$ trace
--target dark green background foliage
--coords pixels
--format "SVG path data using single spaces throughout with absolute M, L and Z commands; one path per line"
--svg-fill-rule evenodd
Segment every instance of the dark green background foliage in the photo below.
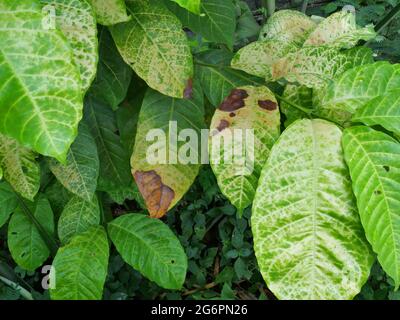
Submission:
M 275 299 L 267 288 L 259 272 L 253 249 L 252 236 L 249 224 L 250 208 L 245 210 L 242 218 L 238 218 L 235 209 L 220 192 L 213 174 L 209 166 L 204 166 L 191 189 L 174 209 L 163 219 L 171 228 L 179 238 L 188 257 L 188 272 L 183 291 L 166 290 L 149 281 L 123 262 L 121 257 L 112 246 L 108 275 L 104 292 L 104 299 L 114 299 L 119 300 L 134 299 Z M 376 24 L 385 13 L 398 4 L 398 0 L 382 1 L 354 1 L 309 1 L 307 13 L 325 16 L 340 9 L 347 4 L 353 5 L 357 11 L 357 19 L 360 26 L 372 23 Z M 39 270 L 35 272 L 26 272 L 12 263 L 6 243 L 6 227 L 0 229 L 0 261 L 0 274 L 34 292 L 34 299 L 49 299 L 49 294 L 40 287 L 43 276 Z M 256 38 L 258 28 L 253 15 L 260 24 L 266 11 L 261 5 L 261 1 L 249 0 L 248 3 L 252 11 L 253 17 L 242 3 L 238 11 L 238 23 L 236 34 L 235 46 L 241 46 Z M 400 291 L 394 292 L 393 284 L 377 263 L 371 270 L 370 278 L 356 299 L 387 299 L 396 300 L 400 299 Z M 371 45 L 379 58 L 396 62 L 400 62 L 400 18 L 392 20 L 379 37 L 379 41 Z M 128 212 L 137 212 L 141 210 L 139 204 L 134 201 L 127 201 L 123 205 L 111 204 L 111 212 L 105 210 L 104 214 L 116 217 Z M 0 282 L 0 299 L 14 300 L 21 298 L 20 292 L 9 287 Z M 192 36 L 193 52 L 199 52 L 213 44 L 203 43 L 200 38 Z M 57 202 L 61 209 L 66 202 L 63 192 L 67 197 L 67 191 L 61 191 L 60 186 L 54 186 Z M 278 8 L 298 8 L 302 1 L 277 1 Z M 103 203 L 113 201 L 104 195 Z M 51 199 L 51 189 L 47 188 L 46 192 Z M 43 170 L 43 181 L 46 181 L 46 170 Z M 54 181 L 48 181 L 47 185 L 53 185 Z M 120 131 L 121 137 L 126 133 Z M 139 96 L 136 89 L 134 95 Z

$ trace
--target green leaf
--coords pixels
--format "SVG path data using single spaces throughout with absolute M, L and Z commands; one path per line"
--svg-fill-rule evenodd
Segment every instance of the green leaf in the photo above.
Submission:
M 0 89 L 3 93 L 0 97 L 0 132 L 15 138 L 24 145 L 42 154 L 54 157 L 61 161 L 65 160 L 67 152 L 77 133 L 78 122 L 81 118 L 82 106 L 81 82 L 79 78 L 79 72 L 74 65 L 71 51 L 69 45 L 60 31 L 44 28 L 42 24 L 45 19 L 38 2 L 34 0 L 21 1 L 3 0 L 0 5 Z
M 201 15 L 192 14 L 176 5 L 170 5 L 169 7 L 174 14 L 181 20 L 183 26 L 187 27 L 193 31 L 200 34 L 209 41 L 224 44 L 228 46 L 231 50 L 233 47 L 236 24 L 236 10 L 232 0 L 219 1 L 221 0 L 201 0 Z
M 95 225 L 99 225 L 100 221 L 100 210 L 98 200 L 94 195 L 90 201 L 86 201 L 79 197 L 73 196 L 69 201 L 64 208 L 58 222 L 58 234 L 61 241 L 64 244 L 68 243 L 71 239 L 74 236 L 88 230 L 91 226 Z
M 238 5 L 240 9 L 240 14 L 237 20 L 237 24 L 235 34 L 236 39 L 235 43 L 243 41 L 249 41 L 246 39 L 258 37 L 261 27 L 256 20 L 254 15 L 249 6 L 245 1 L 239 1 Z
M 97 23 L 108 26 L 128 21 L 131 19 L 126 12 L 126 8 L 124 0 L 87 0 L 92 6 L 96 16 Z
M 17 264 L 21 267 L 27 270 L 32 271 L 41 266 L 47 259 L 49 257 L 50 251 L 35 225 L 33 223 L 27 216 L 23 209 L 19 206 L 11 217 L 8 228 L 8 244 L 11 255 Z M 34 203 L 25 203 L 35 218 L 49 234 L 54 234 L 54 219 L 50 204 L 46 198 L 41 194 Z
M 362 107 L 358 109 L 352 118 L 352 122 L 361 122 L 369 126 L 380 125 L 386 129 L 400 135 L 400 90 L 396 89 L 382 96 L 379 96 L 371 100 Z
M 68 202 L 73 196 L 66 188 L 64 188 L 58 180 L 54 179 L 52 183 L 48 186 L 45 188 L 44 193 L 49 201 L 51 205 L 54 214 L 57 221 L 63 209 Z
M 241 212 L 252 203 L 261 171 L 273 145 L 280 135 L 280 114 L 276 99 L 270 90 L 265 87 L 254 87 L 246 86 L 232 91 L 220 108 L 216 110 L 211 123 L 209 145 L 210 162 L 221 191 L 237 209 Z M 231 108 L 231 102 L 232 96 L 243 94 L 243 107 L 237 109 Z M 233 150 L 240 150 L 234 157 L 226 158 Z M 246 129 L 252 129 L 252 139 Z M 236 130 L 235 134 L 239 133 L 241 138 L 234 136 L 234 130 Z M 221 143 L 219 148 L 217 142 Z
M 400 65 L 395 64 L 393 65 L 387 62 L 376 62 L 376 63 L 359 66 L 349 70 L 340 75 L 327 87 L 323 89 L 315 95 L 314 104 L 319 115 L 336 121 L 342 123 L 349 121 L 351 117 L 357 110 L 376 97 L 385 95 L 392 90 L 400 88 Z
M 11 187 L 10 187 L 8 183 L 4 182 L 0 182 L 0 228 L 6 223 L 11 213 L 16 209 L 17 205 L 17 198 Z
M 203 0 L 171 0 L 173 1 L 180 5 L 183 8 L 195 14 L 200 15 L 201 7 L 201 1 Z
M 86 92 L 95 77 L 98 60 L 98 49 L 97 28 L 95 16 L 91 6 L 87 1 L 73 0 L 39 0 L 46 8 L 51 7 L 55 9 L 57 27 L 62 31 L 72 48 L 75 64 L 79 67 L 81 78 L 83 91 Z
M 200 88 L 196 84 L 193 88 L 193 99 L 177 99 L 164 96 L 153 90 L 149 89 L 146 94 L 140 112 L 137 132 L 134 149 L 131 159 L 132 172 L 139 189 L 146 203 L 149 212 L 152 217 L 161 217 L 179 201 L 191 186 L 199 171 L 201 158 L 198 138 L 202 135 L 200 130 L 205 128 L 203 95 Z M 193 129 L 186 137 L 185 129 Z M 152 129 L 154 135 L 150 139 L 148 135 Z M 189 136 L 192 132 L 196 133 L 196 137 Z
M 313 104 L 312 105 L 312 101 L 313 89 L 303 86 L 288 84 L 285 88 L 282 96 L 284 99 L 302 107 L 311 109 Z M 287 127 L 297 119 L 306 118 L 308 117 L 306 113 L 294 107 L 287 103 L 282 100 L 280 103 L 280 107 L 281 111 L 286 117 L 285 123 L 285 127 Z
M 196 65 L 196 76 L 199 80 L 206 96 L 213 106 L 217 106 L 228 96 L 232 89 L 242 86 L 251 85 L 256 86 L 264 84 L 264 80 L 247 74 L 241 71 L 233 69 L 229 67 L 233 54 L 224 50 L 210 50 L 198 55 L 196 58 L 198 62 Z
M 356 45 L 361 40 L 367 41 L 375 38 L 377 34 L 374 30 L 373 25 L 369 25 L 363 28 L 358 27 L 356 24 L 356 19 L 355 14 L 347 11 L 340 11 L 331 15 L 318 24 L 314 31 L 308 37 L 304 44 L 305 46 L 309 45 L 314 46 L 329 45 L 330 47 L 341 48 L 350 48 Z
M 8 181 L 15 190 L 24 197 L 32 201 L 39 190 L 40 184 L 40 167 L 36 160 L 37 155 L 29 149 L 22 146 L 14 139 L 1 134 L 0 135 L 0 165 L 3 169 L 4 178 Z
M 262 40 L 275 40 L 294 45 L 301 46 L 311 31 L 316 27 L 316 23 L 306 15 L 298 11 L 292 10 L 279 10 L 272 15 L 261 29 L 259 39 Z
M 150 87 L 166 95 L 179 98 L 183 98 L 185 92 L 191 81 L 190 80 L 193 76 L 193 64 L 189 44 L 180 22 L 163 4 L 160 0 L 150 2 L 145 0 L 132 0 L 127 2 L 127 7 L 132 17 L 131 21 L 110 27 L 111 33 L 118 49 L 124 59 L 142 79 L 144 79 Z
M 109 223 L 108 228 L 109 236 L 124 260 L 135 269 L 142 273 L 146 277 L 160 286 L 166 289 L 181 289 L 186 276 L 187 266 L 187 257 L 179 241 L 173 232 L 164 223 L 157 219 L 152 219 L 147 216 L 139 214 L 128 214 L 120 217 Z
M 122 59 L 107 28 L 102 28 L 99 37 L 99 57 L 100 55 L 96 78 L 90 89 L 90 94 L 109 105 L 115 111 L 119 105 L 127 95 L 128 88 L 131 81 L 133 71 Z
M 87 96 L 85 104 L 85 120 L 95 140 L 97 147 L 99 157 L 100 167 L 98 183 L 98 190 L 111 193 L 118 191 L 129 186 L 133 180 L 131 175 L 129 163 L 129 155 L 122 145 L 117 134 L 118 129 L 116 125 L 115 113 L 108 106 L 101 103 L 97 100 L 90 96 Z
M 377 253 L 379 262 L 387 274 L 394 279 L 395 287 L 399 287 L 400 281 L 400 183 L 400 143 L 384 133 L 376 131 L 367 127 L 359 126 L 346 129 L 343 136 L 343 143 L 346 161 L 349 167 L 361 220 L 368 240 L 371 244 L 373 249 Z
M 343 155 L 341 144 L 342 132 L 336 125 L 323 120 L 302 119 L 295 122 L 285 130 L 273 148 L 270 156 L 262 172 L 254 201 L 252 215 L 252 227 L 256 257 L 262 274 L 269 288 L 279 299 L 351 299 L 358 293 L 368 277 L 374 258 L 364 234 L 353 198 L 350 179 Z
M 287 55 L 288 53 L 297 51 L 297 46 L 274 40 L 265 40 L 263 41 L 259 41 L 253 42 L 239 50 L 233 58 L 231 64 L 232 68 L 242 70 L 249 74 L 263 78 L 268 80 L 272 79 L 272 65 L 279 59 Z
M 53 300 L 100 300 L 102 297 L 103 289 L 107 274 L 109 253 L 109 247 L 107 235 L 102 226 L 93 226 L 86 231 L 73 237 L 70 243 L 59 249 L 53 263 L 53 269 L 50 275 L 50 278 L 54 277 L 55 281 L 55 289 L 50 289 L 50 295 Z
M 79 133 L 67 155 L 67 160 L 65 165 L 58 162 L 54 159 L 49 159 L 49 166 L 51 171 L 67 190 L 87 201 L 91 200 L 96 190 L 99 171 L 99 161 L 96 144 L 86 124 L 82 122 L 79 127 Z
M 339 75 L 345 71 L 359 65 L 373 62 L 372 55 L 372 51 L 368 48 L 362 47 L 356 48 L 346 51 L 339 51 L 338 49 L 321 46 L 319 47 L 304 47 L 296 52 L 290 53 L 284 58 L 280 59 L 273 64 L 272 71 L 272 78 L 276 80 L 284 77 L 288 82 L 297 83 L 312 88 L 320 88 L 326 86 L 335 76 Z

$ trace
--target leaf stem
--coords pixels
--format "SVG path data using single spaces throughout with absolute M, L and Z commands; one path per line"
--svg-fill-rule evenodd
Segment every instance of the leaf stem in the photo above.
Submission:
M 263 0 L 262 3 L 263 7 L 267 9 L 267 13 L 269 17 L 275 12 L 276 6 L 275 0 Z
M 59 247 L 57 242 L 53 236 L 47 232 L 47 231 L 40 223 L 35 217 L 26 204 L 21 196 L 14 190 L 14 192 L 16 195 L 23 211 L 31 222 L 33 223 L 38 230 L 42 238 L 45 242 L 50 252 L 52 257 L 54 257 L 55 256 L 57 252 Z
M 392 9 L 384 18 L 376 24 L 375 29 L 376 32 L 379 33 L 391 22 L 400 11 L 400 3 L 393 8 Z
M 7 285 L 13 289 L 19 292 L 19 294 L 27 300 L 34 300 L 34 299 L 31 293 L 21 286 L 10 280 L 4 277 L 0 276 L 0 280 Z
M 308 0 L 304 0 L 302 3 L 301 10 L 301 12 L 306 13 L 307 8 L 309 0 L 308 2 Z

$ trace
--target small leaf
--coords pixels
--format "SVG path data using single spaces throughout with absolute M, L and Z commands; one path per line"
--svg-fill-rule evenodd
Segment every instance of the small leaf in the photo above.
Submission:
M 191 186 L 198 173 L 201 161 L 198 137 L 202 136 L 200 130 L 204 128 L 204 108 L 203 96 L 199 86 L 195 85 L 193 89 L 193 98 L 189 100 L 170 98 L 150 89 L 146 93 L 140 112 L 134 151 L 131 158 L 131 165 L 133 175 L 151 216 L 160 218 L 179 201 Z M 178 139 L 178 135 L 184 134 L 188 129 L 197 134 L 195 138 L 191 136 L 185 136 Z M 153 132 L 154 136 L 150 140 L 148 136 L 149 132 Z
M 91 200 L 96 189 L 99 172 L 99 160 L 97 152 L 97 148 L 94 139 L 85 123 L 81 123 L 79 127 L 79 133 L 67 155 L 67 161 L 65 165 L 62 164 L 53 159 L 49 159 L 49 166 L 51 171 L 67 190 L 87 201 Z
M 236 10 L 232 0 L 201 0 L 201 15 L 193 14 L 173 4 L 168 7 L 173 11 L 180 20 L 184 26 L 189 28 L 194 32 L 201 34 L 204 38 L 210 41 L 227 45 L 231 50 L 233 47 L 235 30 L 236 26 Z
M 304 44 L 305 46 L 309 45 L 314 46 L 329 45 L 330 47 L 341 48 L 350 48 L 356 45 L 361 40 L 367 41 L 375 38 L 377 34 L 374 29 L 373 25 L 369 25 L 363 28 L 358 27 L 356 24 L 355 14 L 344 10 L 344 11 L 337 12 L 331 15 L 318 24 L 314 31 L 308 37 Z
M 108 231 L 111 239 L 124 260 L 130 265 L 149 279 L 155 282 L 160 286 L 166 289 L 181 289 L 186 276 L 187 266 L 187 257 L 179 241 L 172 231 L 162 222 L 156 219 L 152 219 L 147 216 L 139 214 L 126 214 L 112 221 L 108 226 Z
M 126 8 L 124 0 L 87 0 L 92 6 L 96 16 L 97 23 L 107 26 L 113 25 L 119 23 L 129 21 L 130 17 L 127 15 Z
M 94 195 L 90 201 L 86 201 L 80 198 L 81 197 L 73 196 L 69 201 L 64 208 L 59 219 L 58 224 L 58 234 L 61 241 L 64 244 L 68 243 L 71 239 L 74 236 L 88 230 L 91 226 L 100 224 L 100 210 L 98 200 Z
M 0 182 L 0 228 L 6 223 L 11 213 L 16 209 L 17 205 L 17 198 L 11 187 L 10 187 L 8 183 L 4 182 Z
M 100 226 L 93 226 L 86 231 L 73 237 L 70 243 L 59 249 L 53 262 L 53 269 L 49 277 L 55 279 L 55 289 L 50 289 L 50 295 L 53 300 L 100 300 L 102 297 L 103 289 L 107 274 L 109 254 L 109 246 L 106 231 Z
M 211 166 L 217 178 L 218 184 L 222 192 L 237 209 L 241 212 L 252 203 L 257 185 L 259 176 L 272 147 L 280 135 L 280 115 L 277 102 L 273 94 L 265 87 L 247 87 L 235 88 L 215 112 L 210 127 L 209 152 Z M 240 150 L 230 159 L 225 158 L 233 150 Z M 243 106 L 237 109 L 231 107 L 239 102 Z M 246 131 L 249 127 L 253 130 L 250 138 L 250 132 Z M 218 146 L 222 139 L 223 143 L 217 148 L 212 146 Z M 233 98 L 241 95 L 238 101 Z M 236 137 L 240 132 L 240 138 Z
M 316 23 L 306 15 L 298 11 L 292 10 L 279 10 L 273 14 L 262 28 L 260 32 L 260 40 L 276 40 L 284 43 L 298 45 L 296 46 L 301 46 L 310 32 L 316 27 Z
M 128 88 L 131 81 L 133 71 L 122 59 L 107 28 L 102 28 L 99 37 L 99 61 L 96 78 L 93 83 L 90 89 L 90 94 L 108 105 L 115 111 L 119 105 L 127 95 Z
M 271 154 L 262 172 L 253 205 L 251 226 L 254 237 L 254 246 L 259 267 L 269 289 L 280 299 L 324 300 L 337 299 L 351 299 L 356 295 L 367 280 L 374 258 L 364 234 L 353 198 L 350 179 L 344 158 L 341 144 L 342 132 L 338 127 L 328 121 L 303 119 L 295 122 L 285 130 L 272 149 Z
M 23 209 L 19 206 L 11 217 L 8 228 L 8 243 L 9 249 L 13 258 L 19 266 L 27 270 L 32 271 L 39 267 L 46 261 L 50 254 L 49 249 L 33 222 L 29 219 Z M 49 234 L 54 234 L 54 219 L 52 210 L 48 201 L 45 197 L 40 195 L 34 203 L 25 203 L 34 216 L 35 218 Z
M 233 58 L 231 64 L 232 68 L 245 71 L 246 73 L 266 79 L 267 81 L 272 79 L 272 65 L 279 59 L 291 52 L 297 51 L 297 49 L 294 45 L 288 44 L 274 40 L 267 40 L 263 41 L 259 41 L 253 42 L 239 50 Z
M 387 134 L 362 126 L 345 129 L 343 137 L 343 143 L 346 161 L 349 167 L 351 177 L 361 219 L 367 239 L 371 243 L 373 250 L 377 253 L 379 262 L 387 274 L 394 279 L 396 289 L 400 283 L 400 235 L 399 231 L 400 225 L 400 144 Z
M 39 190 L 40 184 L 40 168 L 36 160 L 37 155 L 29 149 L 22 146 L 14 139 L 1 134 L 0 135 L 0 165 L 3 169 L 4 178 L 8 181 L 15 190 L 24 197 L 32 201 Z
M 39 0 L 43 5 L 55 8 L 56 18 L 56 24 L 66 37 L 70 44 L 73 51 L 74 61 L 80 70 L 83 91 L 86 92 L 94 78 L 96 74 L 96 68 L 98 61 L 98 45 L 96 20 L 91 6 L 87 1 L 73 0 Z
M 397 89 L 389 92 L 385 95 L 379 96 L 371 100 L 362 107 L 358 109 L 352 118 L 352 122 L 361 122 L 369 126 L 380 125 L 386 129 L 400 135 L 400 90 Z
M 144 79 L 150 87 L 166 95 L 183 99 L 185 90 L 193 76 L 193 62 L 188 41 L 179 20 L 165 7 L 161 1 L 156 1 L 136 0 L 127 2 L 127 8 L 132 17 L 131 21 L 110 27 L 111 33 L 118 49 L 124 59 L 142 79 Z

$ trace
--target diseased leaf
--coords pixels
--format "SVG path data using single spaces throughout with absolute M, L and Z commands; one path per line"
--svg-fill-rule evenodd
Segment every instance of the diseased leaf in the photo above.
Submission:
M 361 122 L 369 126 L 380 125 L 386 129 L 400 135 L 400 89 L 396 89 L 391 91 L 386 94 L 372 99 L 363 106 L 356 111 L 352 118 L 352 122 Z
M 46 244 L 35 225 L 34 225 L 20 206 L 19 205 L 11 217 L 8 228 L 8 244 L 12 257 L 19 266 L 26 270 L 33 271 L 42 265 L 45 260 L 49 257 L 50 252 Z M 26 203 L 27 206 L 41 226 L 50 234 L 54 234 L 54 219 L 50 204 L 44 196 L 40 195 L 34 203 Z
M 282 96 L 286 100 L 299 106 L 306 108 L 311 109 L 313 105 L 312 102 L 312 98 L 313 90 L 305 86 L 294 85 L 289 83 L 285 88 Z M 306 114 L 306 113 L 290 105 L 282 100 L 280 103 L 280 107 L 281 111 L 286 117 L 285 123 L 285 127 L 287 127 L 296 120 L 309 117 Z
M 341 144 L 342 132 L 336 125 L 323 120 L 302 119 L 295 122 L 284 132 L 272 149 L 271 154 L 261 174 L 252 211 L 252 227 L 256 257 L 262 274 L 270 290 L 280 299 L 351 299 L 358 293 L 368 277 L 374 258 L 364 234 L 353 198 L 350 180 L 344 158 Z
M 199 55 L 195 58 L 200 62 L 196 66 L 196 75 L 201 83 L 202 88 L 209 101 L 215 106 L 218 106 L 233 89 L 241 86 L 250 85 L 256 86 L 264 84 L 264 80 L 247 74 L 241 71 L 233 69 L 229 67 L 233 54 L 224 50 L 210 50 Z
M 90 89 L 90 94 L 108 105 L 115 111 L 119 105 L 127 95 L 128 88 L 131 81 L 133 71 L 122 59 L 107 28 L 102 28 L 99 37 L 99 61 L 96 78 Z
M 272 15 L 261 29 L 259 39 L 263 41 L 266 40 L 275 40 L 294 45 L 301 46 L 311 31 L 316 27 L 316 23 L 306 15 L 298 11 L 292 10 L 279 10 Z
M 339 75 L 345 71 L 359 65 L 373 62 L 372 55 L 372 51 L 368 48 L 362 47 L 356 48 L 346 51 L 340 51 L 337 49 L 321 46 L 319 47 L 305 47 L 293 53 L 289 53 L 285 58 L 280 59 L 273 64 L 272 71 L 272 79 L 277 80 L 283 77 L 290 82 L 306 86 L 312 88 L 320 88 L 326 86 L 335 76 Z
M 231 49 L 233 48 L 236 23 L 236 10 L 232 0 L 226 0 L 222 1 L 218 0 L 202 0 L 200 5 L 202 14 L 200 15 L 193 14 L 171 3 L 169 7 L 174 14 L 180 19 L 184 27 L 187 27 L 193 31 L 200 34 L 209 41 L 225 44 Z
M 126 8 L 124 0 L 87 0 L 92 6 L 96 16 L 97 23 L 108 26 L 123 22 L 131 20 L 126 11 Z
M 137 132 L 134 149 L 131 159 L 132 174 L 145 201 L 151 217 L 161 217 L 179 201 L 191 186 L 198 173 L 201 161 L 200 150 L 200 143 L 198 139 L 201 135 L 200 130 L 204 128 L 204 105 L 202 92 L 198 86 L 193 87 L 193 99 L 176 99 L 164 96 L 150 89 L 146 93 L 140 112 Z M 194 137 L 191 133 L 197 133 Z
M 1 134 L 0 135 L 0 165 L 3 169 L 4 177 L 19 194 L 32 201 L 39 190 L 40 184 L 40 168 L 36 160 L 37 155 L 29 149 L 23 146 L 14 139 Z
M 183 98 L 193 76 L 193 62 L 188 41 L 179 20 L 165 7 L 161 1 L 131 0 L 127 1 L 127 9 L 132 16 L 131 21 L 110 27 L 111 33 L 118 49 L 124 59 L 142 79 L 144 79 L 150 87 L 166 95 L 179 98 Z
M 86 231 L 73 237 L 70 243 L 59 249 L 53 262 L 53 268 L 50 274 L 50 279 L 55 278 L 55 288 L 50 290 L 50 295 L 53 300 L 100 300 L 102 297 L 103 289 L 107 274 L 109 253 L 109 247 L 107 235 L 102 226 L 93 226 Z
M 96 68 L 98 61 L 98 49 L 97 28 L 95 16 L 91 6 L 87 1 L 75 0 L 39 0 L 43 5 L 55 8 L 56 20 L 56 25 L 63 33 L 71 46 L 75 64 L 79 67 L 83 91 L 86 92 L 96 75 Z
M 201 6 L 201 1 L 203 0 L 171 0 L 177 3 L 183 8 L 184 8 L 193 13 L 198 15 L 200 14 Z
M 99 173 L 99 161 L 96 144 L 86 124 L 82 122 L 79 127 L 79 133 L 67 155 L 67 161 L 65 165 L 62 164 L 53 159 L 49 160 L 49 167 L 52 172 L 67 190 L 87 201 L 91 200 L 96 190 Z
M 99 158 L 100 167 L 99 172 L 99 176 L 97 189 L 106 192 L 111 193 L 119 191 L 130 186 L 132 181 L 132 177 L 130 173 L 129 159 L 129 155 L 122 145 L 119 136 L 117 135 L 118 129 L 116 125 L 115 113 L 107 106 L 90 96 L 87 96 L 85 104 L 85 120 L 96 142 Z
M 213 117 L 210 128 L 209 150 L 211 166 L 217 178 L 218 184 L 222 192 L 237 209 L 241 212 L 252 203 L 261 171 L 273 145 L 279 137 L 280 131 L 280 115 L 277 102 L 271 91 L 265 87 L 252 87 L 248 86 L 234 89 L 216 111 Z
M 156 219 L 152 219 L 147 216 L 139 214 L 128 214 L 120 217 L 109 223 L 108 228 L 109 236 L 124 260 L 127 263 L 140 272 L 146 277 L 166 289 L 181 289 L 186 276 L 187 266 L 187 257 L 179 241 L 173 232 L 161 221 Z
M 349 167 L 353 185 L 353 190 L 356 197 L 360 215 L 367 239 L 371 244 L 373 249 L 378 255 L 378 259 L 385 272 L 394 280 L 396 289 L 400 283 L 400 197 L 400 144 L 390 136 L 367 127 L 358 126 L 344 130 L 343 143 L 346 161 Z
M 393 65 L 387 62 L 376 62 L 376 63 L 359 66 L 347 71 L 339 76 L 328 86 L 315 95 L 314 104 L 319 115 L 323 117 L 331 119 L 337 122 L 344 123 L 350 120 L 351 116 L 361 107 L 371 100 L 379 96 L 385 95 L 392 90 L 400 88 L 400 65 L 395 64 Z
M 73 196 L 69 201 L 64 208 L 58 222 L 58 235 L 62 243 L 65 244 L 67 243 L 76 235 L 86 231 L 93 225 L 99 225 L 100 221 L 100 210 L 98 200 L 94 195 L 90 201 L 86 201 L 79 197 Z
M 330 47 L 341 48 L 350 48 L 356 45 L 361 40 L 367 41 L 375 38 L 376 36 L 373 25 L 369 25 L 363 28 L 357 26 L 356 21 L 355 14 L 344 10 L 334 13 L 320 22 L 313 32 L 308 37 L 304 44 L 305 46 L 309 45 L 314 46 L 329 45 Z
M 245 71 L 246 73 L 266 79 L 267 81 L 272 79 L 272 65 L 279 59 L 287 55 L 288 53 L 297 51 L 297 46 L 274 40 L 265 40 L 263 41 L 259 41 L 253 42 L 239 50 L 233 58 L 231 64 L 232 68 Z
M 0 182 L 0 228 L 6 223 L 11 213 L 16 209 L 17 205 L 17 198 L 11 187 L 10 187 L 8 183 L 4 182 Z
M 0 85 L 0 132 L 8 135 L 16 139 L 25 146 L 30 147 L 42 154 L 54 157 L 61 161 L 65 160 L 67 152 L 77 133 L 78 122 L 81 118 L 82 110 L 82 103 L 81 82 L 79 78 L 79 72 L 74 64 L 70 47 L 61 32 L 43 27 L 44 16 L 38 2 L 34 0 L 19 1 L 3 0 L 0 4 Z

